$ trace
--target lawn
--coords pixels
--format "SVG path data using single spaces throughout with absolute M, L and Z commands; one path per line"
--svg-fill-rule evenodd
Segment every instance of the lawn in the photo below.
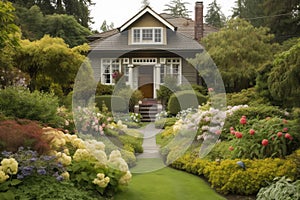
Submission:
M 159 199 L 168 200 L 197 200 L 201 199 L 210 200 L 222 200 L 226 199 L 219 195 L 213 190 L 210 187 L 205 181 L 198 177 L 184 172 L 167 167 L 166 167 L 159 170 L 148 173 L 144 173 L 134 174 L 132 179 L 127 190 L 123 192 L 116 195 L 114 199 L 117 200 L 155 200 Z

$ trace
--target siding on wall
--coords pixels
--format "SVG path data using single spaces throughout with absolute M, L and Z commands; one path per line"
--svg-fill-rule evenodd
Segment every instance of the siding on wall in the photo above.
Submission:
M 190 64 L 184 59 L 182 59 L 182 82 L 183 86 L 185 84 L 197 84 L 197 77 L 199 72 Z

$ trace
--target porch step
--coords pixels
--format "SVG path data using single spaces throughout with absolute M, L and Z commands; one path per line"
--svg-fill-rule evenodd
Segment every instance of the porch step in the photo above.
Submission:
M 141 121 L 144 122 L 151 122 L 155 121 L 155 117 L 157 113 L 161 111 L 160 107 L 156 100 L 152 99 L 146 99 L 141 102 L 143 103 L 139 105 L 139 113 L 140 113 L 142 117 Z

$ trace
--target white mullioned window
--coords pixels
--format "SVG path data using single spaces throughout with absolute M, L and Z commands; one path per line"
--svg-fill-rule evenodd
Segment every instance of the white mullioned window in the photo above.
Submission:
M 166 64 L 161 67 L 161 72 L 160 74 L 161 78 L 161 83 L 163 83 L 165 82 L 165 78 L 166 76 L 170 76 L 176 78 L 178 84 L 181 84 L 181 79 L 182 65 L 181 58 L 167 58 L 166 60 Z
M 117 71 L 120 72 L 121 72 L 121 61 L 118 59 L 106 58 L 101 60 L 101 72 L 102 74 L 101 79 L 101 83 L 109 85 L 114 84 L 113 73 Z
M 143 27 L 145 28 L 140 27 L 138 28 L 133 28 L 132 31 L 133 32 L 132 37 L 132 43 L 135 44 L 162 44 L 163 42 L 163 28 L 159 27 L 153 27 L 155 28 L 149 27 Z

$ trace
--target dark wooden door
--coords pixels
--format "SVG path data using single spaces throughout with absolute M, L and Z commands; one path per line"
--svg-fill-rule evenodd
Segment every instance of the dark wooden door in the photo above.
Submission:
M 149 65 L 145 66 L 140 66 L 139 69 L 139 75 L 138 80 L 139 90 L 141 90 L 144 96 L 144 98 L 153 98 L 153 66 L 148 66 Z

